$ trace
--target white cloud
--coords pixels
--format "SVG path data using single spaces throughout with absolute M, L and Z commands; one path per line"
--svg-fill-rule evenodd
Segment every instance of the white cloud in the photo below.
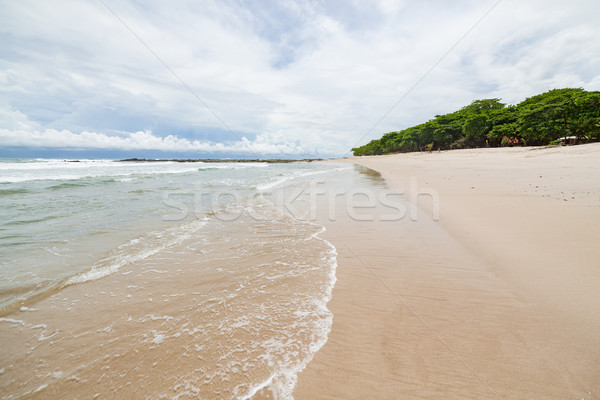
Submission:
M 239 152 L 250 147 L 258 154 L 300 154 L 343 155 L 491 8 L 495 1 L 423 2 L 340 2 L 303 1 L 246 5 L 235 1 L 169 2 L 145 2 L 143 8 L 136 3 L 107 1 L 112 10 L 201 98 L 197 98 L 100 2 L 5 2 L 0 20 L 0 36 L 4 48 L 0 53 L 0 107 L 6 115 L 18 112 L 27 121 L 17 130 L 2 124 L 2 145 L 127 149 L 167 149 L 172 151 Z M 599 9 L 597 1 L 527 1 L 503 0 L 360 144 L 389 130 L 398 130 L 464 106 L 474 99 L 498 97 L 512 104 L 551 88 L 571 86 L 600 90 L 600 28 L 596 22 Z
M 240 140 L 221 143 L 185 139 L 172 135 L 161 137 L 155 135 L 150 131 L 122 132 L 118 135 L 109 135 L 101 133 L 84 131 L 78 134 L 67 130 L 43 129 L 37 124 L 28 120 L 26 116 L 19 112 L 10 112 L 0 111 L 0 123 L 8 128 L 0 128 L 0 139 L 3 145 L 15 147 L 32 146 L 45 148 L 74 149 L 143 150 L 154 150 L 168 152 L 236 153 L 250 156 L 287 154 L 294 155 L 303 154 L 303 149 L 298 146 L 283 144 L 270 140 L 269 135 L 259 135 L 252 142 L 243 136 Z

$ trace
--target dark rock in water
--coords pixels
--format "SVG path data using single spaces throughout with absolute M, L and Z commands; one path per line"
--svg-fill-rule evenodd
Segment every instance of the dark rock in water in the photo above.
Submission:
M 171 162 L 190 163 L 194 162 L 211 163 L 257 163 L 261 162 L 268 163 L 283 163 L 302 162 L 323 161 L 323 159 L 162 159 L 128 158 L 130 159 L 115 160 L 121 162 Z

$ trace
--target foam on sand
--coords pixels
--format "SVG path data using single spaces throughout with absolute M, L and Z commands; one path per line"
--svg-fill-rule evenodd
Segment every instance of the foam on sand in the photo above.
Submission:
M 361 164 L 382 173 L 387 183 L 411 203 L 416 219 L 356 221 L 338 211 L 334 221 L 326 221 L 327 237 L 339 251 L 338 283 L 328 306 L 335 315 L 334 327 L 326 344 L 299 376 L 294 395 L 297 399 L 330 398 L 446 398 L 510 399 L 514 398 L 591 399 L 600 394 L 599 368 L 600 362 L 600 298 L 597 285 L 600 281 L 598 231 L 600 213 L 600 143 L 567 147 L 478 149 L 355 158 L 344 162 Z M 439 206 L 439 222 L 433 219 L 435 206 Z M 376 205 L 371 211 L 375 214 L 386 212 Z
M 240 215 L 236 220 L 221 219 L 218 214 L 189 226 L 185 236 L 179 231 L 156 233 L 132 241 L 121 247 L 119 257 L 95 270 L 83 274 L 56 295 L 38 302 L 34 309 L 19 312 L 9 319 L 0 320 L 0 340 L 3 345 L 7 367 L 0 377 L 6 391 L 16 396 L 28 393 L 48 397 L 68 393 L 74 397 L 84 397 L 93 382 L 93 392 L 106 395 L 117 389 L 122 396 L 135 396 L 141 386 L 145 392 L 172 398 L 216 398 L 231 399 L 250 398 L 260 392 L 275 398 L 290 399 L 300 371 L 304 368 L 326 341 L 332 325 L 332 314 L 327 307 L 335 281 L 336 251 L 332 244 L 320 237 L 325 229 L 319 225 L 299 221 L 281 213 L 271 204 L 259 196 L 239 205 Z M 38 359 L 47 360 L 42 364 L 35 364 Z M 122 271 L 118 274 L 109 274 L 117 269 Z

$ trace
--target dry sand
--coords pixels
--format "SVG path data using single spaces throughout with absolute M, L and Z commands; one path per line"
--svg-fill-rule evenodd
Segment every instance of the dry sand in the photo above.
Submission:
M 335 315 L 329 340 L 299 377 L 295 399 L 468 399 L 600 399 L 600 143 L 573 147 L 484 149 L 353 158 L 345 162 L 359 164 L 381 172 L 389 185 L 420 205 L 416 222 L 407 216 L 397 222 L 357 221 L 338 211 L 335 221 L 326 222 L 328 230 L 323 236 L 338 248 L 338 278 L 329 307 Z M 439 221 L 433 221 L 433 196 L 439 198 Z

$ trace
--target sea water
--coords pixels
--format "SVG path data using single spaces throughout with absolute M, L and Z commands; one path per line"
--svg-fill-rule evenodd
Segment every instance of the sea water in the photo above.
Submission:
M 333 317 L 326 307 L 335 281 L 336 251 L 332 245 L 318 236 L 325 228 L 306 218 L 313 204 L 301 194 L 306 187 L 352 170 L 345 166 L 319 162 L 280 164 L 256 163 L 125 162 L 109 160 L 10 160 L 0 161 L 0 325 L 0 379 L 6 399 L 27 394 L 42 398 L 68 391 L 79 396 L 125 395 L 176 398 L 247 398 L 265 390 L 277 398 L 290 398 L 297 374 L 325 342 Z M 275 190 L 282 196 L 284 207 L 275 205 Z

